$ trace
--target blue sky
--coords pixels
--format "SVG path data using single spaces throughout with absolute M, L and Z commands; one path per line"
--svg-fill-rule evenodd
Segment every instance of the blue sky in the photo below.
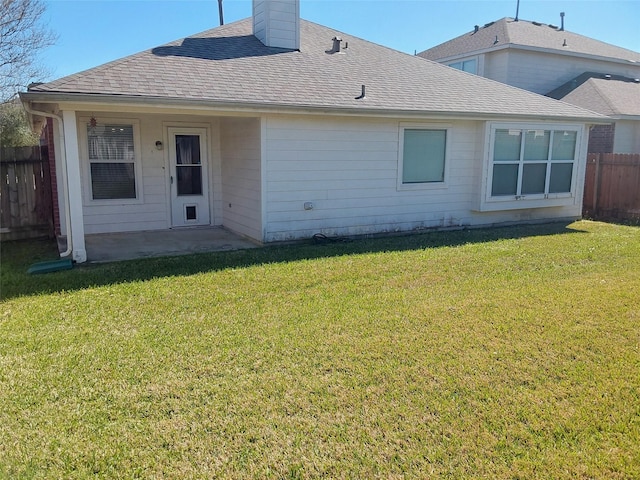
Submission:
M 59 37 L 57 44 L 44 51 L 42 62 L 49 72 L 48 81 L 218 26 L 218 0 L 142 0 L 135 1 L 113 0 L 43 0 L 48 9 L 44 18 Z M 505 17 L 515 17 L 517 0 L 486 1 L 482 0 L 301 0 L 301 17 L 407 53 L 424 50 L 469 31 L 477 24 L 481 25 Z M 519 18 L 559 25 L 561 11 L 565 12 L 565 28 L 570 31 L 640 52 L 640 0 L 520 0 Z M 225 24 L 250 16 L 252 0 L 223 0 Z

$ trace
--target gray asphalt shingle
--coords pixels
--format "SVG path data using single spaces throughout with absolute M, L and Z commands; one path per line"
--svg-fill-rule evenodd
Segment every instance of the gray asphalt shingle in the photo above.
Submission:
M 308 21 L 301 20 L 301 49 L 296 51 L 266 47 L 252 35 L 252 19 L 245 19 L 149 50 L 76 74 L 30 88 L 30 92 L 57 94 L 76 94 L 151 97 L 159 104 L 168 99 L 187 101 L 231 104 L 430 113 L 510 115 L 587 118 L 598 116 L 580 108 L 460 71 L 360 39 Z M 329 53 L 334 35 L 343 38 L 343 54 Z M 358 101 L 362 84 L 366 85 L 366 98 Z
M 524 20 L 516 21 L 512 18 L 507 17 L 480 27 L 477 33 L 473 30 L 453 39 L 419 53 L 419 56 L 432 60 L 439 60 L 460 55 L 473 54 L 480 51 L 502 48 L 507 45 L 537 48 L 567 54 L 577 54 L 602 57 L 623 61 L 640 63 L 640 53 L 613 45 L 607 43 L 546 24 Z

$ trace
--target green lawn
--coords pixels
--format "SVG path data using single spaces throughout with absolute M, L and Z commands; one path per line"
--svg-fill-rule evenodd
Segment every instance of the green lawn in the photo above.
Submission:
M 2 244 L 2 301 L 0 305 L 0 478 L 363 478 L 640 479 L 640 228 L 583 221 L 577 223 L 438 233 L 325 245 L 301 245 L 91 266 L 40 276 L 23 273 L 32 261 L 52 255 L 48 241 Z

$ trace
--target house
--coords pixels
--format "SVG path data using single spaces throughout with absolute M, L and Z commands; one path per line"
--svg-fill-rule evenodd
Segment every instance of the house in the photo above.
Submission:
M 589 153 L 640 153 L 640 53 L 622 48 L 565 30 L 563 13 L 560 26 L 510 18 L 505 18 L 479 26 L 460 36 L 419 53 L 421 57 L 501 82 L 564 101 L 611 117 L 611 124 L 597 126 L 592 130 Z M 599 80 L 613 80 L 606 85 Z
M 618 75 L 604 74 L 593 72 L 586 72 L 546 94 L 551 98 L 555 98 L 605 115 L 616 121 L 609 125 L 602 125 L 592 129 L 589 146 L 589 153 L 640 153 L 640 78 L 631 78 Z
M 589 124 L 602 122 L 603 117 L 584 109 L 421 59 L 300 19 L 298 0 L 253 1 L 253 17 L 220 27 L 45 84 L 33 85 L 20 97 L 34 121 L 53 120 L 62 234 L 67 236 L 74 261 L 86 262 L 85 236 L 113 232 L 168 230 L 200 226 L 220 226 L 261 243 L 310 238 L 313 234 L 354 235 L 580 218 Z

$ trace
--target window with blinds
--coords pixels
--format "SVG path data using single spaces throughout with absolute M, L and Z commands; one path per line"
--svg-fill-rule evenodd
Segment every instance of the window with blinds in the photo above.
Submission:
M 402 139 L 402 184 L 440 183 L 444 182 L 445 172 L 446 144 L 447 129 L 404 128 Z
M 87 124 L 87 131 L 92 199 L 97 200 L 126 199 L 136 199 L 136 194 L 134 135 L 132 125 L 95 125 Z

